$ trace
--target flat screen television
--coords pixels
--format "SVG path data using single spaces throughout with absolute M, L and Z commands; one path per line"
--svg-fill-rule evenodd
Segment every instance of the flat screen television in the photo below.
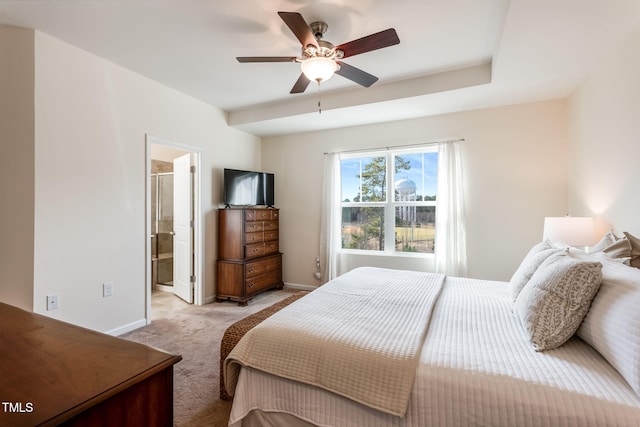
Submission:
M 264 205 L 268 207 L 275 207 L 274 174 L 270 173 L 229 169 L 224 168 L 224 181 L 223 202 L 226 207 L 235 206 L 251 206 Z

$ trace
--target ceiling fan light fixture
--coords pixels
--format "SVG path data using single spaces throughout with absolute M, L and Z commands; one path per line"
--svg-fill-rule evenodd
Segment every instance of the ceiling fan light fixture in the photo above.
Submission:
M 325 57 L 313 57 L 304 60 L 301 64 L 301 69 L 304 74 L 309 80 L 318 82 L 327 81 L 338 69 L 337 63 L 333 59 Z

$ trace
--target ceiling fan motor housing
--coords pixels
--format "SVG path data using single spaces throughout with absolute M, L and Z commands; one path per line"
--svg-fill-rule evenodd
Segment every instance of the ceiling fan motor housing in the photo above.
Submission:
M 334 45 L 328 41 L 322 39 L 329 25 L 322 21 L 315 21 L 309 25 L 310 28 L 317 42 L 317 46 L 310 44 L 302 48 L 302 55 L 303 59 L 317 57 L 324 57 L 332 59 L 338 59 L 343 58 L 344 52 L 340 50 L 336 50 Z
M 342 50 L 335 49 L 335 46 L 331 43 L 327 41 L 323 40 L 318 40 L 318 47 L 313 45 L 309 45 L 302 49 L 302 54 L 303 58 L 321 57 L 332 58 L 330 59 L 342 58 L 343 54 Z

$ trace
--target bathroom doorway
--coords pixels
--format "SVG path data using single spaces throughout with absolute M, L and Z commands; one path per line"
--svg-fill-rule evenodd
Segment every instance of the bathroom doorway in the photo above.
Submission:
M 151 234 L 152 286 L 154 290 L 172 291 L 173 280 L 173 176 L 172 163 L 166 162 L 156 159 L 152 159 L 151 188 L 151 225 L 152 229 Z
M 147 252 L 147 323 L 150 323 L 153 295 L 160 292 L 173 294 L 189 303 L 201 304 L 201 275 L 197 274 L 201 265 L 201 242 L 199 230 L 200 224 L 199 217 L 200 185 L 199 172 L 200 152 L 193 148 L 147 135 L 147 213 L 146 218 L 148 235 Z

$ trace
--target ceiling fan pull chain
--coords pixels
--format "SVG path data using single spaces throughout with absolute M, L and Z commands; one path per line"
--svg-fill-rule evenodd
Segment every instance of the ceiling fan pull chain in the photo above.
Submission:
M 322 111 L 321 106 L 321 95 L 320 80 L 318 80 L 318 111 L 320 115 Z

